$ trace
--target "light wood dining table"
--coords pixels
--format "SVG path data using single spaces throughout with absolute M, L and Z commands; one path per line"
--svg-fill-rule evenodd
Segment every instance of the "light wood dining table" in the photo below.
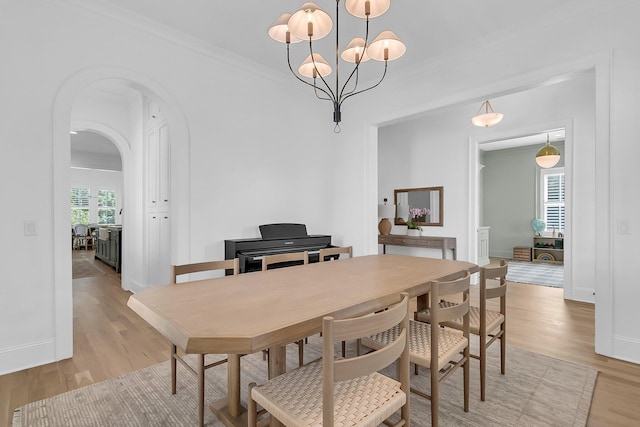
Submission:
M 128 306 L 170 341 L 188 353 L 199 354 L 229 354 L 227 394 L 226 400 L 211 403 L 210 408 L 226 426 L 246 425 L 246 412 L 240 401 L 240 356 L 270 349 L 269 375 L 273 376 L 283 373 L 286 365 L 285 345 L 320 332 L 322 318 L 329 315 L 342 318 L 370 313 L 395 301 L 401 292 L 408 292 L 411 297 L 419 297 L 418 306 L 429 291 L 431 281 L 455 278 L 466 271 L 474 272 L 478 270 L 477 265 L 467 262 L 388 254 L 356 257 L 337 261 L 311 264 L 157 287 L 137 293 L 129 298 Z M 202 393 L 204 386 L 204 372 L 202 376 Z

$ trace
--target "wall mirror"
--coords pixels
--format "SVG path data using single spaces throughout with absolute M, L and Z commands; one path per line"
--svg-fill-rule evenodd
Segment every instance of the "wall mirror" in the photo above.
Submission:
M 396 212 L 395 225 L 404 225 L 410 220 L 415 224 L 422 226 L 443 226 L 443 186 L 438 187 L 413 188 L 405 189 L 398 189 L 394 190 L 394 203 L 396 206 Z

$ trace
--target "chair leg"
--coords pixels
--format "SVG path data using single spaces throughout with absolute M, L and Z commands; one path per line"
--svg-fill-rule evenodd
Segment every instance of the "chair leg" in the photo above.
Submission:
M 481 396 L 481 401 L 485 401 L 486 379 L 486 359 L 487 351 L 486 336 L 479 336 L 480 355 L 479 359 L 480 367 L 480 374 Z
M 176 394 L 176 362 L 177 362 L 175 357 L 177 349 L 176 345 L 172 344 L 171 345 L 171 354 L 170 358 L 171 368 L 171 380 L 172 394 Z
M 500 338 L 501 356 L 501 374 L 505 375 L 506 369 L 506 330 L 504 322 L 501 326 L 501 328 L 502 334 Z
M 345 358 L 346 356 L 346 342 L 344 341 L 343 340 L 341 344 L 342 348 L 341 346 L 342 353 L 342 357 Z
M 252 389 L 256 386 L 255 382 L 249 383 L 249 389 L 247 397 L 248 405 L 247 404 L 248 420 L 248 427 L 257 427 L 257 405 L 255 401 L 251 396 Z
M 300 340 L 296 343 L 298 344 L 299 362 L 299 367 L 302 367 L 304 364 L 304 340 Z
M 466 360 L 463 366 L 464 390 L 464 411 L 469 413 L 469 406 L 470 384 L 470 360 L 469 347 L 467 347 L 464 352 L 464 356 Z
M 439 420 L 439 372 L 437 368 L 437 364 L 432 361 L 430 370 L 431 382 L 430 405 L 431 403 L 431 426 L 438 426 Z
M 198 355 L 199 359 L 198 370 L 197 369 L 198 377 L 198 414 L 199 426 L 202 427 L 204 426 L 204 399 L 205 377 L 205 355 L 203 354 Z

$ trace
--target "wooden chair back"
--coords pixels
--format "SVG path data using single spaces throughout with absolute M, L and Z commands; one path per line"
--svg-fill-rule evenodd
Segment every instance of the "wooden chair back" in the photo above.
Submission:
M 263 256 L 262 261 L 262 271 L 266 271 L 268 268 L 270 266 L 278 264 L 289 263 L 302 262 L 302 264 L 308 264 L 308 251 L 302 252 L 295 252 L 280 254 Z
M 501 260 L 499 267 L 480 267 L 480 294 L 481 300 L 491 299 L 499 297 L 504 297 L 506 294 L 506 277 L 508 269 L 508 262 L 505 260 Z M 498 286 L 489 288 L 487 286 L 487 280 L 498 280 L 499 282 Z
M 348 258 L 352 258 L 352 246 L 348 246 L 346 247 L 342 247 L 328 248 L 320 249 L 319 254 L 319 262 L 338 260 L 342 254 L 346 254 Z
M 171 276 L 172 284 L 177 284 L 177 277 L 182 275 L 207 271 L 226 270 L 231 270 L 235 276 L 239 274 L 239 262 L 238 258 L 228 260 L 193 263 L 191 264 L 175 265 L 171 265 Z
M 409 375 L 409 339 L 408 335 L 409 315 L 409 297 L 407 293 L 402 293 L 400 301 L 387 309 L 368 315 L 356 318 L 337 320 L 329 316 L 323 318 L 323 355 L 322 359 L 323 375 L 323 426 L 333 426 L 334 420 L 334 383 L 367 375 L 380 370 L 400 359 L 399 367 L 401 387 L 407 396 L 407 405 L 403 409 L 403 418 L 408 417 Z M 375 352 L 346 359 L 335 359 L 334 346 L 335 342 L 362 338 L 392 329 L 399 325 L 400 329 L 397 339 Z

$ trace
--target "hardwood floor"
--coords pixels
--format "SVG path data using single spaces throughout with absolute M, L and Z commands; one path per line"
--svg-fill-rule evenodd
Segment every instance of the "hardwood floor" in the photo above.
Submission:
M 0 426 L 10 426 L 13 410 L 22 405 L 162 362 L 169 359 L 169 343 L 128 308 L 126 302 L 130 294 L 120 289 L 120 276 L 109 267 L 93 259 L 93 251 L 74 251 L 74 259 L 86 259 L 96 263 L 107 274 L 73 280 L 74 308 L 74 358 L 0 376 Z M 508 283 L 508 344 L 557 358 L 593 367 L 599 371 L 588 422 L 588 426 L 640 426 L 640 366 L 594 354 L 594 305 L 562 300 L 562 289 L 516 283 Z M 477 300 L 477 287 L 472 287 L 472 298 Z

